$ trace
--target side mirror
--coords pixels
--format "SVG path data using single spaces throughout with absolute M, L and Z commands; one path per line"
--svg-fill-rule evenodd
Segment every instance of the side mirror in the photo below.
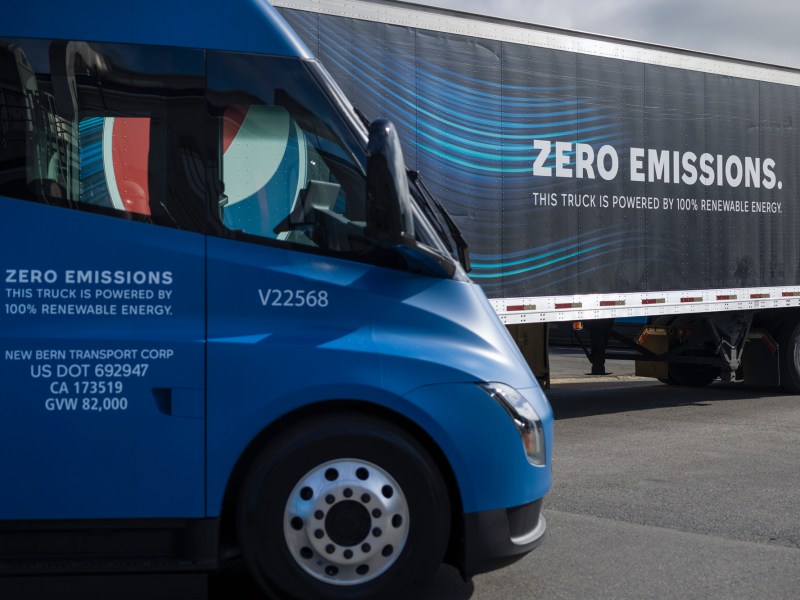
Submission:
M 414 227 L 410 195 L 405 167 L 398 135 L 394 126 L 389 120 L 378 119 L 369 126 L 369 136 L 367 150 L 367 197 L 366 201 L 367 213 L 367 229 L 372 237 L 394 244 L 413 243 L 414 237 Z

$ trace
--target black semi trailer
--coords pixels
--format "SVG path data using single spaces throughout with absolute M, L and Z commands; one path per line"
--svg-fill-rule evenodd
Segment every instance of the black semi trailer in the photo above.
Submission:
M 581 321 L 602 335 L 611 320 L 635 317 L 647 320 L 639 334 L 622 341 L 634 351 L 638 372 L 673 384 L 705 385 L 719 378 L 800 390 L 800 209 L 798 204 L 798 153 L 800 142 L 800 71 L 728 58 L 385 0 L 276 0 L 277 6 L 362 112 L 371 117 L 394 114 L 403 141 L 407 164 L 422 172 L 428 186 L 454 217 L 471 246 L 472 278 L 481 284 L 544 382 L 548 383 L 547 324 Z M 599 364 L 602 344 L 595 344 L 594 361 Z

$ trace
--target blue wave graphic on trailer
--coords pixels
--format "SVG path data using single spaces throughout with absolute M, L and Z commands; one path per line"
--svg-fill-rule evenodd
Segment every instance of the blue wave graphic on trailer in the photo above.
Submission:
M 535 61 L 508 62 L 507 44 L 482 40 L 480 46 L 469 38 L 287 10 L 286 19 L 327 66 L 351 100 L 370 118 L 389 115 L 398 126 L 409 166 L 420 171 L 462 229 L 470 245 L 473 269 L 471 277 L 480 283 L 490 297 L 564 293 L 565 286 L 579 294 L 583 286 L 598 290 L 597 281 L 607 279 L 609 288 L 620 286 L 620 273 L 630 273 L 643 258 L 631 249 L 644 241 L 640 236 L 625 235 L 626 229 L 607 219 L 565 221 L 559 216 L 560 230 L 541 224 L 556 217 L 552 197 L 545 203 L 539 195 L 556 194 L 555 204 L 562 203 L 561 194 L 578 194 L 573 181 L 538 181 L 531 169 L 538 154 L 533 145 L 533 139 L 589 144 L 596 150 L 605 144 L 626 146 L 625 108 L 592 92 L 578 78 L 547 63 L 538 73 Z M 589 180 L 581 184 L 580 194 L 598 196 L 599 184 Z M 652 249 L 661 246 L 660 236 L 651 236 L 647 245 Z M 551 154 L 543 166 L 555 169 L 555 157 Z M 498 221 L 503 228 L 503 240 L 495 239 Z M 566 167 L 574 167 L 574 152 L 569 152 Z

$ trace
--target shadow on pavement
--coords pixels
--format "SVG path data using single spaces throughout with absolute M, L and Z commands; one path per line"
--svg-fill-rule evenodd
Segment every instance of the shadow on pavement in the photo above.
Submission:
M 210 576 L 208 600 L 264 600 L 268 597 L 262 595 L 248 574 L 245 566 L 241 560 L 234 560 L 226 563 L 220 573 Z M 474 586 L 472 580 L 465 582 L 455 568 L 443 564 L 436 573 L 432 579 L 414 587 L 409 592 L 407 597 L 416 600 L 468 600 L 473 596 Z
M 654 410 L 671 407 L 688 406 L 700 408 L 707 407 L 720 402 L 749 400 L 783 395 L 780 391 L 768 390 L 718 382 L 704 388 L 667 385 L 649 380 L 637 381 L 599 383 L 595 382 L 554 384 L 546 393 L 557 420 L 635 411 Z

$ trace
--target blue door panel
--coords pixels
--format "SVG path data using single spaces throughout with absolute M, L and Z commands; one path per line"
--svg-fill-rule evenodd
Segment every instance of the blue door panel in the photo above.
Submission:
M 381 374 L 372 334 L 374 315 L 390 307 L 358 284 L 377 267 L 317 255 L 231 240 L 209 238 L 208 295 L 208 423 L 209 513 L 215 515 L 230 472 L 244 449 L 260 431 L 277 417 L 300 405 L 317 400 L 357 399 L 380 387 Z
M 0 481 L 0 519 L 186 517 L 203 515 L 204 372 L 205 244 L 203 236 L 121 219 L 0 198 L 5 219 L 0 222 L 0 254 L 3 260 L 0 317 L 0 381 L 4 390 L 0 404 Z

